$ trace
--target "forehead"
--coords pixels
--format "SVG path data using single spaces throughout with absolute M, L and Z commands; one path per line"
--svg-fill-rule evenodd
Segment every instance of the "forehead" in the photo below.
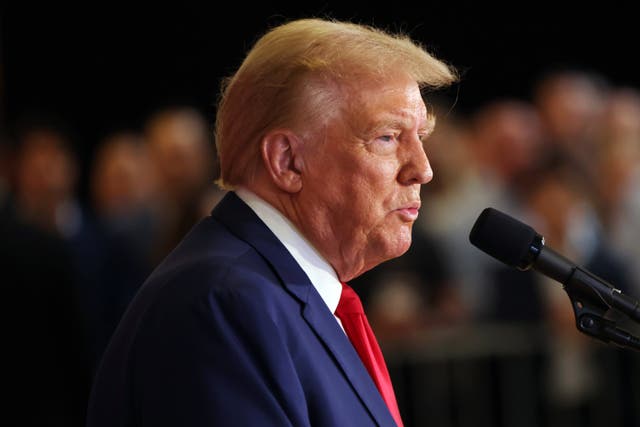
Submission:
M 349 87 L 343 110 L 347 117 L 353 122 L 358 123 L 362 126 L 374 126 L 381 122 L 393 122 L 404 127 L 412 127 L 416 125 L 421 128 L 433 128 L 433 118 L 427 114 L 427 110 L 418 84 L 414 81 L 407 79 L 394 79 L 383 82 L 369 81 L 357 82 Z

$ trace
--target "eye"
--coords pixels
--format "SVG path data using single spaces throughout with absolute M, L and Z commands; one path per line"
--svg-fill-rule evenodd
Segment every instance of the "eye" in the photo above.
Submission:
M 389 134 L 387 135 L 383 135 L 378 137 L 377 139 L 383 142 L 394 142 L 397 138 L 397 136 L 393 134 Z
M 398 140 L 398 135 L 394 133 L 391 133 L 378 136 L 372 139 L 368 145 L 370 151 L 381 155 L 390 154 L 394 152 L 396 148 Z

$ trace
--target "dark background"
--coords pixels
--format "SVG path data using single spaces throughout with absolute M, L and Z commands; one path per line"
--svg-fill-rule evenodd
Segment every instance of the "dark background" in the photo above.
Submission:
M 196 106 L 212 121 L 220 79 L 233 71 L 255 39 L 269 27 L 297 17 L 326 16 L 378 25 L 393 30 L 402 30 L 424 43 L 434 54 L 457 67 L 463 78 L 450 95 L 458 113 L 470 112 L 491 98 L 506 96 L 529 97 L 532 85 L 543 72 L 561 66 L 577 67 L 598 72 L 615 84 L 640 86 L 640 63 L 637 59 L 638 23 L 631 6 L 600 2 L 593 5 L 562 2 L 514 2 L 509 6 L 498 7 L 486 2 L 422 2 L 410 5 L 398 1 L 363 5 L 346 2 L 286 5 L 243 2 L 226 2 L 224 11 L 218 2 L 195 5 L 173 2 L 166 6 L 150 5 L 146 7 L 114 4 L 74 7 L 57 4 L 37 5 L 24 2 L 1 6 L 1 63 L 2 69 L 1 112 L 6 134 L 10 135 L 20 118 L 31 112 L 52 112 L 62 118 L 73 132 L 81 158 L 88 159 L 93 148 L 107 132 L 124 127 L 137 128 L 152 111 L 166 104 L 181 103 Z

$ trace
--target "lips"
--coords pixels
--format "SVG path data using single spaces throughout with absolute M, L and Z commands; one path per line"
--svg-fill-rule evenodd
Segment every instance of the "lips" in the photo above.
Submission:
M 414 221 L 417 219 L 421 203 L 418 201 L 415 202 L 411 202 L 396 210 L 400 214 L 402 218 L 408 221 Z

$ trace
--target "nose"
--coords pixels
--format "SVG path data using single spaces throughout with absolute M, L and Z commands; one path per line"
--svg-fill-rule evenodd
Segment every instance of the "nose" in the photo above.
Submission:
M 398 180 L 402 185 L 425 184 L 431 181 L 433 177 L 433 171 L 423 146 L 423 142 L 415 135 L 410 141 L 407 141 L 405 153 L 403 153 L 402 166 L 398 175 Z

